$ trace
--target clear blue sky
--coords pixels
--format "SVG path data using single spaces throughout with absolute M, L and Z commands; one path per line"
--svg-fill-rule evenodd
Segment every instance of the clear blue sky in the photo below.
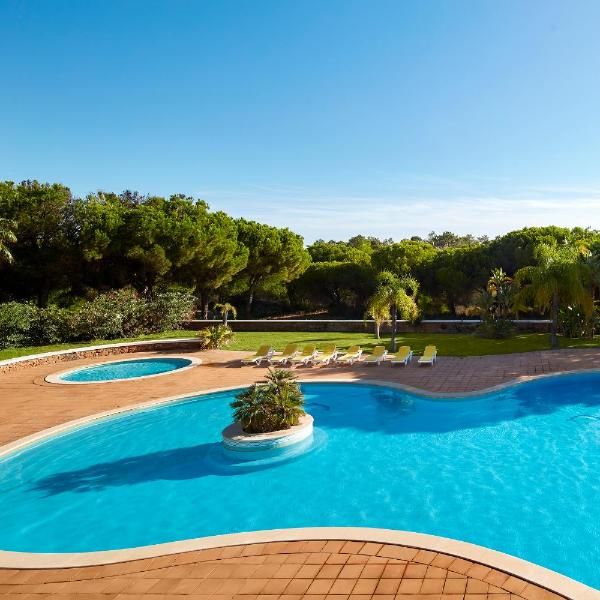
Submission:
M 596 0 L 363 0 L 234 0 L 197 1 L 109 0 L 0 1 L 0 63 L 3 83 L 0 95 L 0 179 L 62 181 L 80 195 L 100 189 L 161 194 L 180 192 L 206 199 L 214 209 L 293 228 L 307 237 L 343 238 L 359 233 L 395 238 L 442 229 L 494 235 L 520 226 L 551 223 L 600 227 L 600 3 Z

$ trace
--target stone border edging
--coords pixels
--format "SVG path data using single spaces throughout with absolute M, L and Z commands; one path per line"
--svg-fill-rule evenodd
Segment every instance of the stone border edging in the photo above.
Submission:
M 135 381 L 183 372 L 203 363 L 200 358 L 172 354 L 161 358 L 175 358 L 188 361 L 187 365 L 158 373 L 127 378 L 118 378 L 105 380 L 87 381 L 71 381 L 62 379 L 65 375 L 82 370 L 115 363 L 119 363 L 143 360 L 156 360 L 150 357 L 145 359 L 132 358 L 101 362 L 74 368 L 47 375 L 44 379 L 47 383 L 63 385 L 79 385 L 104 384 L 128 381 Z
M 14 569 L 49 569 L 83 567 L 118 563 L 201 550 L 259 543 L 317 540 L 344 540 L 390 544 L 443 553 L 487 566 L 509 574 L 573 600 L 600 600 L 600 592 L 584 584 L 546 568 L 504 553 L 470 543 L 428 534 L 405 531 L 360 527 L 312 527 L 260 531 L 220 535 L 147 546 L 131 549 L 81 553 L 38 554 L 0 551 L 0 567 Z
M 80 359 L 148 351 L 171 350 L 179 346 L 183 347 L 193 344 L 197 345 L 199 350 L 199 343 L 197 338 L 172 338 L 161 340 L 147 340 L 90 346 L 48 352 L 37 354 L 26 355 L 0 361 L 0 374 L 22 368 L 63 362 Z

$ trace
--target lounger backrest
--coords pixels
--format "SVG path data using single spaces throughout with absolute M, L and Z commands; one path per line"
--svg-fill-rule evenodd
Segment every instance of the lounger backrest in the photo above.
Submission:
M 375 346 L 372 354 L 375 356 L 379 356 L 383 355 L 386 351 L 385 347 L 383 346 Z
M 349 347 L 347 351 L 347 354 L 355 354 L 359 352 L 360 350 L 360 346 L 356 345 Z
M 436 346 L 430 345 L 429 345 L 425 347 L 424 351 L 424 355 L 431 355 L 437 353 L 437 349 Z
M 288 355 L 292 354 L 297 351 L 298 345 L 296 344 L 288 344 L 283 351 L 283 355 Z
M 333 354 L 336 350 L 336 345 L 334 344 L 328 344 L 324 346 L 323 354 Z
M 314 345 L 306 345 L 303 350 L 302 354 L 306 356 L 307 355 L 311 355 L 315 352 L 316 348 L 316 346 Z
M 264 356 L 266 355 L 271 351 L 271 347 L 268 345 L 261 345 L 257 351 L 255 356 Z
M 405 355 L 410 353 L 411 349 L 411 347 L 409 346 L 400 346 L 398 354 L 401 355 Z

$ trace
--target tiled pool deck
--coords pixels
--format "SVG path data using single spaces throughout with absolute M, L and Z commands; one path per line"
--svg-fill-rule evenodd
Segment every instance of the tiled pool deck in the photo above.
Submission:
M 539 599 L 560 597 L 519 577 L 444 553 L 419 550 L 401 545 L 344 541 L 312 541 L 300 542 L 274 542 L 191 552 L 101 566 L 60 569 L 0 569 L 0 597 L 17 599 L 68 598 L 126 599 L 141 598 L 160 600 L 173 598 L 261 600 L 393 600 L 484 600 L 489 597 L 498 600 Z M 164 398 L 214 389 L 249 384 L 262 377 L 264 367 L 239 367 L 239 358 L 246 353 L 222 351 L 188 353 L 201 359 L 203 364 L 184 372 L 145 380 L 80 386 L 46 383 L 45 376 L 71 367 L 120 358 L 110 357 L 80 359 L 66 363 L 37 365 L 0 374 L 0 446 L 42 430 L 97 413 Z M 416 361 L 408 367 L 373 366 L 297 368 L 298 376 L 306 380 L 328 380 L 337 379 L 389 382 L 440 394 L 471 392 L 539 375 L 600 367 L 600 348 L 465 358 L 441 357 L 435 368 L 417 366 Z M 593 590 L 590 595 L 572 597 L 600 598 Z M 157 355 L 143 352 L 136 357 Z
M 467 560 L 441 553 L 394 545 L 369 542 L 317 540 L 252 544 L 192 552 L 157 558 L 102 566 L 68 569 L 28 570 L 0 570 L 0 597 L 18 600 L 31 599 L 146 600 L 186 599 L 191 600 L 480 600 L 558 600 L 562 597 L 514 576 Z

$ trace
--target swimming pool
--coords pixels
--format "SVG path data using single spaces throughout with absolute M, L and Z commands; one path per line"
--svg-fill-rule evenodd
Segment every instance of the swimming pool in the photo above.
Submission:
M 160 375 L 191 366 L 195 361 L 189 358 L 171 357 L 159 357 L 155 358 L 136 358 L 110 362 L 73 369 L 66 372 L 48 376 L 47 381 L 54 383 L 99 383 Z
M 213 393 L 111 418 L 46 441 L 0 461 L 0 549 L 35 552 L 74 552 L 123 548 L 225 533 L 276 528 L 319 526 L 364 526 L 419 531 L 463 540 L 512 554 L 566 574 L 591 586 L 600 586 L 600 374 L 582 374 L 549 378 L 462 400 L 435 400 L 386 387 L 360 384 L 304 383 L 308 411 L 315 417 L 315 439 L 278 457 L 262 457 L 255 463 L 237 462 L 223 454 L 219 436 L 232 417 L 228 404 L 236 392 Z

